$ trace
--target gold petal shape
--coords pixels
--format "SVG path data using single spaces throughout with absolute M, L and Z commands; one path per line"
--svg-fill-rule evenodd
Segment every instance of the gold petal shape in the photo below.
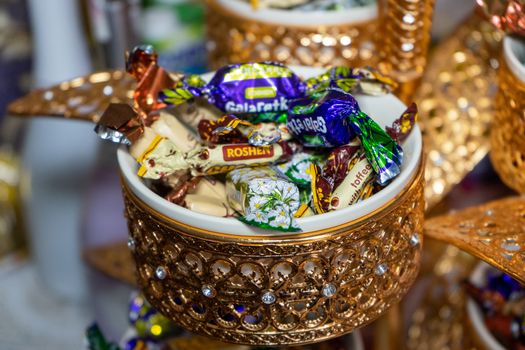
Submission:
M 117 70 L 115 71 L 104 71 L 73 79 L 48 88 L 35 90 L 11 103 L 8 107 L 8 114 L 19 116 L 51 116 L 90 121 L 96 123 L 106 108 L 111 103 L 132 103 L 133 93 L 136 84 L 133 78 L 123 71 Z
M 462 180 L 487 153 L 489 149 L 489 128 L 493 115 L 493 102 L 496 89 L 499 50 L 503 36 L 489 24 L 474 16 L 461 25 L 452 36 L 437 46 L 429 62 L 420 87 L 417 91 L 414 99 L 418 104 L 420 112 L 420 122 L 424 135 L 424 141 L 427 152 L 425 197 L 429 208 L 438 202 L 457 184 Z
M 522 283 L 525 283 L 525 197 L 516 196 L 494 201 L 446 215 L 427 220 L 425 224 L 425 235 L 454 245 L 462 250 L 483 260 L 510 275 Z
M 108 276 L 125 283 L 136 286 L 135 264 L 128 248 L 125 242 L 120 242 L 97 247 L 85 249 L 83 253 L 84 259 L 90 266 Z

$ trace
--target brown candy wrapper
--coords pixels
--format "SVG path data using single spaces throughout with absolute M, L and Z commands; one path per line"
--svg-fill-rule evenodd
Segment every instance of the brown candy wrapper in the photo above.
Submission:
M 109 140 L 115 143 L 130 145 L 138 140 L 144 132 L 144 124 L 138 113 L 132 107 L 127 104 L 121 103 L 111 103 L 102 115 L 95 128 L 95 132 L 104 140 Z
M 354 156 L 348 165 L 349 170 L 348 173 L 342 182 L 335 188 L 330 197 L 328 210 L 330 211 L 345 208 L 357 202 L 361 197 L 361 192 L 365 187 L 374 177 L 374 173 L 372 167 L 365 156 L 364 152 L 359 151 Z
M 391 127 L 386 127 L 387 132 L 396 142 L 400 143 L 404 141 L 408 136 L 417 122 L 419 116 L 418 113 L 418 109 L 416 104 L 412 103 L 399 118 L 394 121 Z
M 282 132 L 287 140 L 292 139 L 286 127 L 280 128 L 274 123 L 264 123 L 254 124 L 231 115 L 225 115 L 214 121 L 202 120 L 199 124 L 199 133 L 203 141 L 219 144 L 230 143 L 248 143 L 254 146 L 266 146 L 280 141 L 283 137 Z

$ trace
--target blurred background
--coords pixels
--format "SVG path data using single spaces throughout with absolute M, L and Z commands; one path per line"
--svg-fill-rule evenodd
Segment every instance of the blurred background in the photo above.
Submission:
M 158 52 L 160 65 L 170 70 L 199 74 L 208 70 L 205 31 L 205 4 L 200 0 L 0 0 L 0 316 L 0 349 L 82 349 L 84 330 L 95 318 L 111 339 L 117 339 L 127 328 L 127 304 L 132 287 L 93 270 L 85 265 L 82 254 L 85 249 L 126 240 L 127 236 L 113 145 L 99 142 L 89 123 L 73 123 L 58 119 L 25 120 L 7 117 L 5 112 L 8 103 L 33 88 L 48 86 L 96 71 L 124 68 L 124 52 L 139 44 L 152 44 Z M 485 159 L 458 187 L 448 201 L 458 208 L 472 202 L 482 186 L 486 197 L 495 197 L 507 191 L 495 182 L 496 176 Z M 472 11 L 475 4 L 472 0 L 437 0 L 433 26 L 433 42 L 437 43 L 452 32 Z

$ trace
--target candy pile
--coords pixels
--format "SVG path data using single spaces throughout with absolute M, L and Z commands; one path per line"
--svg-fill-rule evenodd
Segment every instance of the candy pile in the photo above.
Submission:
M 170 349 L 164 342 L 167 339 L 183 333 L 181 329 L 176 327 L 174 323 L 163 316 L 150 305 L 142 295 L 133 295 L 129 305 L 129 322 L 132 327 L 130 332 L 128 332 L 122 342 L 124 347 L 121 347 L 115 343 L 108 341 L 102 333 L 97 324 L 91 325 L 86 331 L 86 341 L 88 350 L 127 350 Z
M 170 201 L 201 213 L 225 217 L 234 216 L 247 223 L 259 227 L 284 231 L 300 231 L 295 218 L 342 209 L 369 197 L 387 184 L 400 173 L 403 155 L 400 144 L 409 134 L 416 121 L 417 109 L 413 104 L 386 132 L 360 109 L 358 103 L 350 93 L 381 95 L 388 93 L 395 84 L 389 79 L 369 69 L 334 68 L 317 77 L 304 81 L 286 66 L 269 62 L 232 65 L 219 69 L 207 84 L 200 76 L 173 76 L 157 66 L 155 53 L 148 47 L 137 47 L 128 56 L 127 70 L 139 81 L 133 105 L 111 104 L 98 122 L 96 131 L 102 138 L 129 145 L 129 152 L 140 164 L 138 175 L 148 180 L 152 189 Z
M 251 3 L 252 7 L 256 9 L 261 8 L 271 8 L 304 11 L 335 11 L 358 7 L 367 6 L 375 3 L 377 0 L 242 0 Z
M 465 282 L 466 291 L 481 307 L 485 317 L 485 324 L 490 331 L 498 340 L 502 344 L 507 348 L 525 350 L 525 287 L 508 275 L 493 269 L 489 269 L 486 275 L 486 287 L 478 287 L 469 282 Z

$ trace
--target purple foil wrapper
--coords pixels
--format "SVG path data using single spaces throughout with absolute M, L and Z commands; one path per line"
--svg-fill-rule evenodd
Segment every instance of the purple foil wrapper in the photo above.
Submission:
M 202 86 L 196 86 L 186 81 L 182 87 L 164 90 L 159 96 L 162 101 L 168 104 L 179 104 L 194 96 L 205 96 L 209 102 L 224 112 L 237 115 L 280 114 L 287 112 L 290 101 L 304 95 L 306 87 L 299 77 L 287 67 L 279 63 L 267 62 L 260 63 L 234 64 L 219 69 L 209 83 Z

